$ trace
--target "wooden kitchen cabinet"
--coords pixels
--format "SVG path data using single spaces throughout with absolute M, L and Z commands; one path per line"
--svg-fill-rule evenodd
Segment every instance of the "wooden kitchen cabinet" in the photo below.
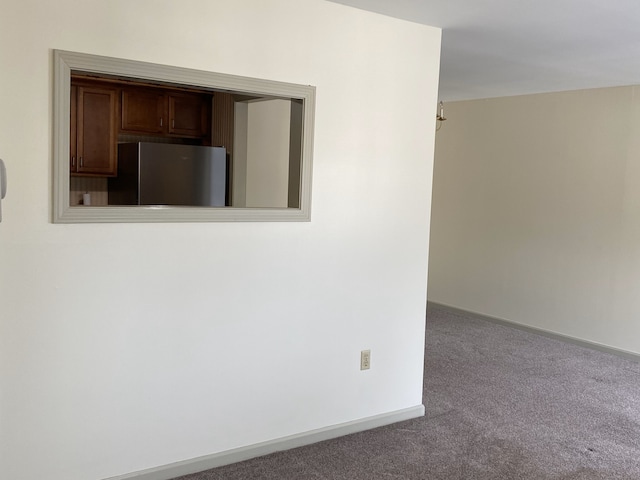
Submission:
M 165 131 L 166 125 L 166 115 L 165 108 L 166 100 L 165 95 L 152 89 L 126 89 L 122 91 L 121 109 L 122 111 L 122 120 L 121 127 L 122 131 L 138 132 L 154 134 L 161 134 Z
M 70 169 L 72 175 L 85 176 L 115 176 L 117 172 L 117 126 L 116 122 L 117 108 L 117 89 L 79 84 L 71 85 L 70 158 Z
M 95 79 L 87 75 L 79 75 L 71 78 L 70 127 L 70 171 L 72 176 L 111 177 L 117 175 L 117 142 L 143 141 L 136 139 L 151 136 L 169 139 L 185 139 L 194 144 L 210 145 L 211 141 L 211 122 L 212 94 L 205 91 L 199 92 L 139 83 L 133 84 L 115 79 Z M 125 135 L 124 140 L 118 137 L 119 133 Z
M 208 117 L 209 106 L 211 105 L 210 99 L 206 96 L 196 94 L 178 93 L 168 95 L 169 118 L 171 123 L 168 126 L 170 134 L 184 137 L 192 137 L 199 138 L 207 135 Z
M 121 112 L 122 116 L 121 125 L 121 132 L 137 134 L 148 134 L 173 137 L 190 138 L 205 138 L 209 136 L 209 132 L 211 96 L 206 94 L 174 92 L 148 87 L 150 88 L 126 88 L 122 89 Z
M 72 175 L 76 173 L 77 155 L 77 86 L 71 84 L 70 103 L 70 171 Z

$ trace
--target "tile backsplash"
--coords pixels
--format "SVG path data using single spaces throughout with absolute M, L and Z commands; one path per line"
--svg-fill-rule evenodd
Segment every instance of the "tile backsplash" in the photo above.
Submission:
M 70 206 L 83 205 L 83 194 L 88 193 L 91 195 L 91 206 L 108 206 L 108 190 L 107 188 L 108 182 L 107 178 L 101 177 L 80 177 L 72 176 L 70 179 L 70 191 L 69 200 Z

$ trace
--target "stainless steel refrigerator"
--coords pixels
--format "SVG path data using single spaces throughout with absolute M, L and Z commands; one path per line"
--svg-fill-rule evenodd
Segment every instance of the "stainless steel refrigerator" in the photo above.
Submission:
M 118 176 L 108 180 L 108 205 L 160 205 L 225 207 L 227 200 L 227 161 L 225 148 L 170 144 L 140 142 L 119 144 L 118 149 Z

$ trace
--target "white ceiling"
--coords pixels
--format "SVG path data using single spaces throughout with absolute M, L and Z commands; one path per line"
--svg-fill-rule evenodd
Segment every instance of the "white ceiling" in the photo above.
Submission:
M 482 98 L 610 86 L 640 84 L 640 0 L 329 0 L 339 3 L 443 29 L 440 83 L 440 99 L 445 101 Z

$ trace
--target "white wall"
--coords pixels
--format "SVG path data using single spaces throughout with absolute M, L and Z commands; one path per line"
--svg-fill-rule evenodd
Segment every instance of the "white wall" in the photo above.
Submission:
M 15 480 L 95 480 L 419 405 L 421 400 L 424 322 L 433 140 L 433 117 L 436 102 L 440 31 L 319 0 L 58 1 L 4 0 L 0 22 L 0 155 L 7 164 L 9 183 L 0 226 L 0 477 Z M 312 221 L 307 223 L 119 224 L 65 225 L 51 223 L 52 51 L 56 48 L 317 86 Z M 372 348 L 372 370 L 359 372 L 359 351 Z
M 625 87 L 448 103 L 445 122 L 437 134 L 429 270 L 429 300 L 640 354 L 640 219 L 640 87 Z

